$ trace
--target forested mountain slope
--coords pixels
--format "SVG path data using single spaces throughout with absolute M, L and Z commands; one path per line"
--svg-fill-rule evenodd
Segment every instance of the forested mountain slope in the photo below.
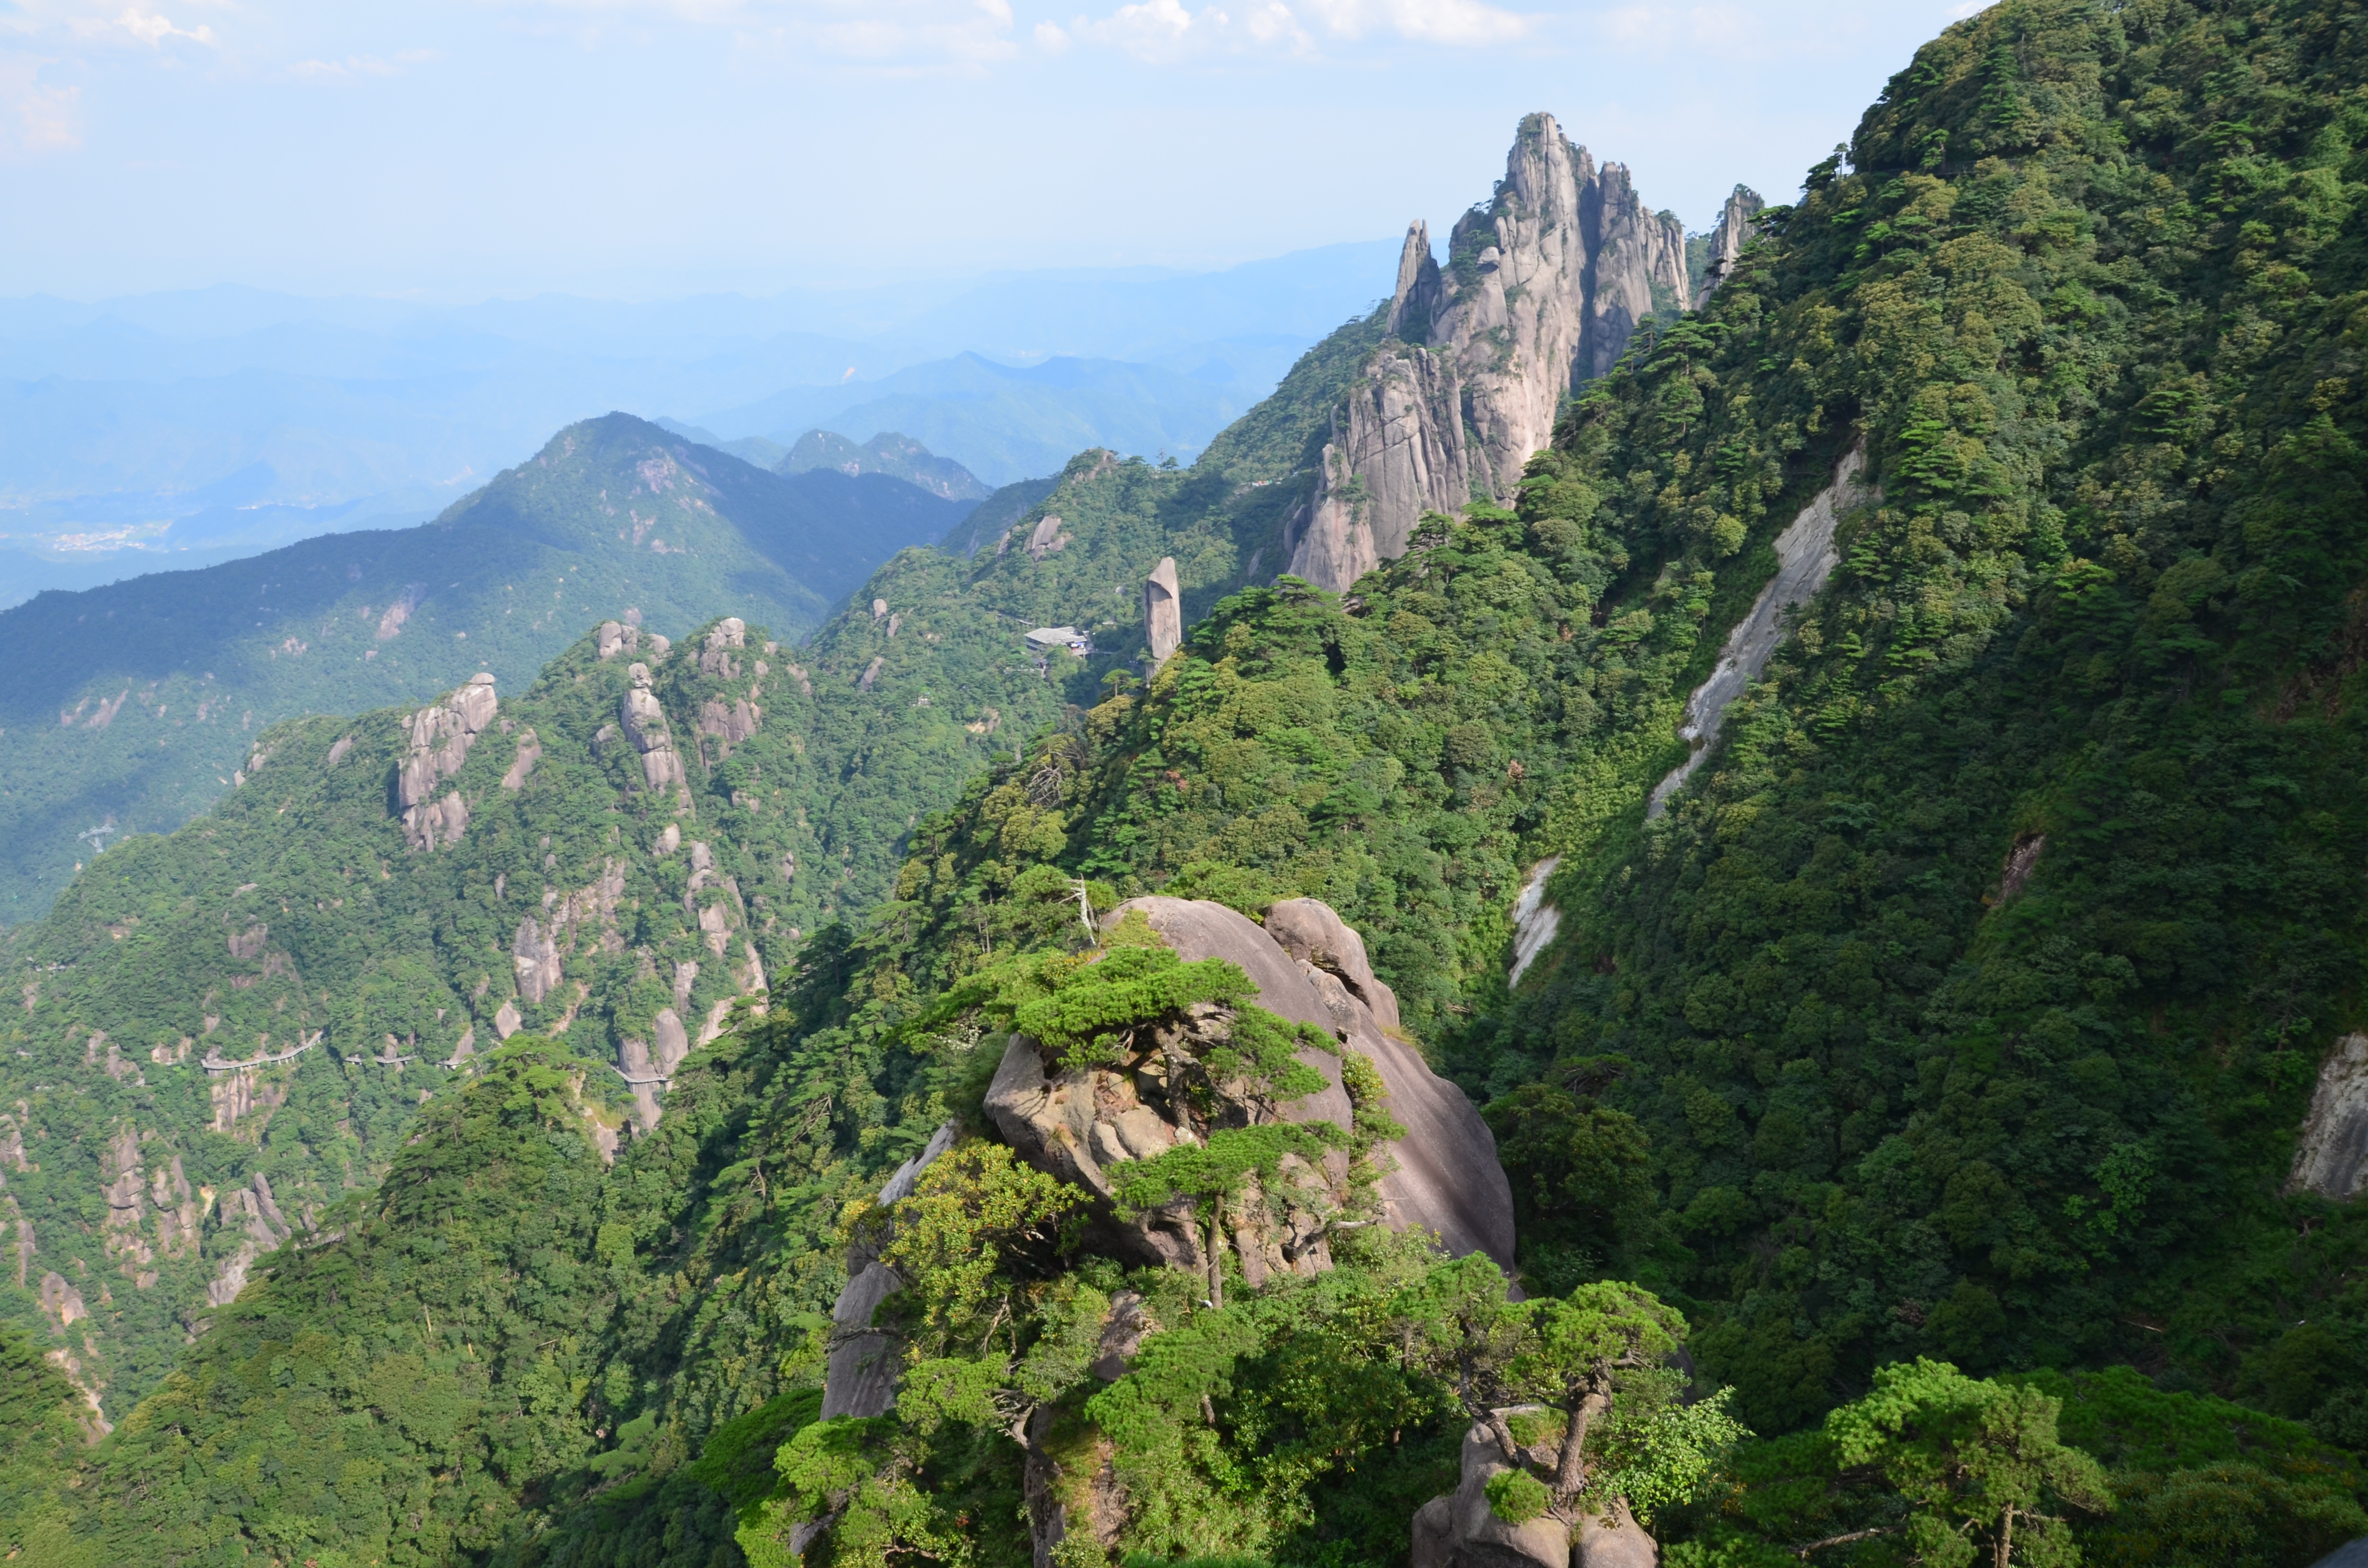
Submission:
M 0 615 L 0 656 L 12 673 L 0 699 L 0 920 L 37 916 L 106 833 L 169 831 L 219 796 L 258 731 L 294 716 L 426 699 L 483 668 L 520 686 L 595 619 L 635 612 L 651 630 L 677 635 L 720 613 L 741 612 L 789 638 L 803 637 L 899 549 L 937 540 L 970 508 L 890 479 L 824 472 L 784 477 L 694 446 L 628 415 L 613 415 L 563 430 L 541 452 L 416 529 L 333 535 L 202 572 L 160 574 L 77 594 L 48 594 Z
M 2367 579 L 2355 316 L 2368 300 L 2359 41 L 2336 1 L 2010 0 L 1948 28 L 1893 84 L 1796 204 L 1768 216 L 1705 307 L 1655 325 L 1558 422 L 1514 508 L 1420 519 L 1403 555 L 1336 596 L 1262 577 L 1379 319 L 1350 324 L 1193 470 L 1086 456 L 1009 530 L 898 559 L 828 632 L 792 699 L 754 645 L 700 642 L 651 670 L 692 806 L 666 807 L 649 754 L 598 739 L 633 679 L 580 644 L 515 715 L 551 728 L 550 783 L 587 791 L 551 827 L 497 783 L 516 737 L 482 730 L 459 846 L 400 860 L 467 869 L 385 950 L 445 1007 L 421 1039 L 505 1000 L 556 1046 L 522 1035 L 423 1114 L 404 1107 L 378 1194 L 324 1184 L 302 1246 L 221 1313 L 160 1391 L 76 1471 L 70 1527 L 113 1560 L 170 1564 L 241 1552 L 385 1562 L 1065 1564 L 1243 1550 L 1281 1564 L 1400 1562 L 1489 1403 L 1536 1400 L 1573 1417 L 1563 1453 L 1527 1416 L 1473 1506 L 1558 1540 L 1550 1508 L 1626 1506 L 1680 1563 L 2088 1561 L 2299 1564 L 2364 1532 L 2368 1328 L 2359 1216 L 2340 1198 L 2284 1189 L 2322 1063 L 2358 1025 L 2364 865 L 2357 653 Z M 1076 1199 L 1016 1159 L 984 1108 L 1011 1032 L 1107 1054 L 1121 1031 L 1180 1030 L 1212 1006 L 1244 1041 L 1243 1081 L 1288 1072 L 1256 1055 L 1258 1018 L 1121 927 L 1087 937 L 1089 911 L 1151 891 L 1251 913 L 1321 897 L 1360 932 L 1406 1029 L 1474 1093 L 1498 1140 L 1520 1219 L 1523 1306 L 1479 1263 L 1447 1266 L 1341 1216 L 1329 1271 L 1250 1282 L 1136 1267 L 1080 1239 Z M 48 1142 L 0 1171 L 10 1199 L 79 1159 L 85 1263 L 114 1300 L 140 1299 L 129 1227 L 107 1225 L 127 1165 L 106 1141 L 132 1127 L 145 1191 L 170 1197 L 130 1032 L 93 1041 L 77 990 L 146 927 L 203 925 L 253 1033 L 340 1026 L 254 893 L 205 858 L 276 795 L 272 757 L 216 823 L 142 848 L 192 869 L 128 885 L 85 876 L 28 1001 Z M 1686 702 L 1778 569 L 1776 540 L 1848 465 L 1831 570 L 1701 764 L 1649 820 L 1647 796 L 1687 758 Z M 849 1243 L 903 1247 L 906 1396 L 881 1415 L 815 1422 L 825 1324 Z M 605 1166 L 615 1056 L 658 1011 L 692 1022 L 746 983 L 709 975 L 707 937 L 767 962 L 770 1007 L 677 1063 L 663 1116 Z M 985 724 L 984 669 L 1018 678 L 951 807 L 899 835 L 893 770 L 833 790 L 825 761 L 881 756 L 974 655 L 950 721 Z M 1272 1124 L 1144 1161 L 1136 1210 L 1237 1200 L 1323 1153 Z M 523 992 L 559 892 L 633 850 L 618 948 L 558 955 L 560 990 Z M 377 816 L 326 762 L 329 722 L 287 733 L 397 876 L 390 741 L 373 762 Z M 1141 572 L 1160 553 L 1179 565 L 1186 646 L 1133 679 Z M 1051 678 L 996 663 L 1030 624 L 1094 632 L 1098 653 Z M 309 1157 L 310 1054 L 247 1163 Z M 1536 865 L 1561 927 L 1516 985 L 1512 904 Z M 860 931 L 807 925 L 791 961 L 767 957 L 792 909 L 851 913 L 901 856 L 888 896 Z M 962 1137 L 890 1214 L 858 1204 L 951 1119 Z M 807 790 L 817 820 L 868 824 L 860 841 L 790 836 L 760 790 Z M 778 847 L 825 862 L 754 898 Z M 709 754 L 768 679 L 758 735 Z M 691 887 L 695 840 L 736 885 Z M 894 696 L 831 718 L 826 692 Z

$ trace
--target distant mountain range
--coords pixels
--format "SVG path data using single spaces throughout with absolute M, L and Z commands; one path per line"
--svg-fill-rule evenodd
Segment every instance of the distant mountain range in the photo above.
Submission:
M 746 404 L 701 415 L 695 424 L 727 439 L 754 436 L 788 448 L 805 432 L 824 425 L 856 442 L 893 430 L 955 458 L 983 479 L 998 483 L 1056 470 L 1074 451 L 1096 446 L 1148 457 L 1173 456 L 1188 461 L 1221 429 L 1263 397 L 1304 344 L 1284 344 L 1285 364 L 1245 375 L 1227 359 L 1210 359 L 1190 374 L 1144 364 L 1064 357 L 1024 368 L 999 364 L 973 352 L 903 369 L 875 381 L 851 381 L 837 387 L 793 387 Z
M 850 475 L 878 473 L 901 479 L 949 500 L 984 499 L 992 490 L 959 462 L 932 454 L 923 444 L 895 431 L 882 432 L 860 445 L 827 429 L 810 429 L 788 445 L 757 436 L 727 441 L 700 427 L 661 419 L 659 426 L 780 473 L 801 473 L 823 467 Z
M 728 438 L 758 435 L 784 445 L 822 425 L 859 440 L 899 429 L 995 483 L 1053 471 L 1083 446 L 1189 455 L 1274 384 L 1300 351 L 1372 300 L 1389 246 L 1350 244 L 1205 274 L 1076 271 L 632 304 L 551 296 L 449 308 L 376 299 L 306 299 L 228 288 L 84 303 L 42 298 L 0 301 L 0 606 L 51 587 L 85 588 L 156 566 L 205 566 L 325 532 L 420 522 L 536 449 L 551 430 L 610 409 L 688 415 Z
M 805 635 L 899 549 L 939 540 L 980 504 L 934 494 L 896 478 L 825 469 L 779 475 L 620 414 L 564 428 L 530 460 L 505 472 L 426 526 L 323 537 L 199 572 L 154 574 L 80 594 L 47 594 L 0 615 L 0 920 L 38 915 L 75 866 L 118 834 L 170 829 L 224 792 L 259 730 L 288 717 L 415 700 L 488 670 L 507 688 L 522 684 L 589 624 L 606 616 L 677 636 L 726 603 L 782 638 Z

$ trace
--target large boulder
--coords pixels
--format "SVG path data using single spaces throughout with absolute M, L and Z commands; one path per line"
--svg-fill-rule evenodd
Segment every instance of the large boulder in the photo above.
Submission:
M 1456 1256 L 1485 1251 L 1510 1274 L 1515 1264 L 1511 1195 L 1488 1128 L 1462 1091 L 1437 1075 L 1398 1030 L 1396 998 L 1372 972 L 1360 937 L 1322 902 L 1286 900 L 1269 910 L 1265 928 L 1233 909 L 1212 902 L 1156 896 L 1128 901 L 1105 918 L 1110 926 L 1137 912 L 1187 961 L 1220 957 L 1239 966 L 1257 987 L 1258 1004 L 1288 1020 L 1315 1025 L 1375 1062 L 1389 1095 L 1387 1110 L 1407 1133 L 1383 1152 L 1379 1191 L 1385 1219 L 1395 1228 L 1429 1230 Z M 1152 1089 L 1140 1072 L 1115 1074 L 1058 1069 L 1031 1042 L 1014 1040 L 990 1092 L 987 1109 L 1008 1142 L 1042 1167 L 1098 1193 L 1109 1193 L 1108 1154 L 1135 1157 L 1134 1143 L 1167 1147 L 1178 1130 L 1122 1121 Z M 1350 1125 L 1352 1114 L 1336 1056 L 1309 1048 L 1300 1059 L 1326 1076 L 1327 1089 L 1282 1108 L 1288 1119 Z M 1179 1216 L 1142 1228 L 1135 1255 L 1189 1266 L 1199 1256 L 1190 1224 Z M 1297 1268 L 1323 1265 L 1312 1250 L 1304 1256 L 1283 1241 L 1266 1261 Z
M 1437 1074 L 1401 1031 L 1395 994 L 1374 975 L 1360 935 L 1322 901 L 1290 899 L 1270 906 L 1264 927 L 1216 903 L 1155 897 L 1130 901 L 1111 915 L 1112 922 L 1139 908 L 1155 930 L 1188 960 L 1220 956 L 1239 964 L 1260 989 L 1259 1003 L 1287 1018 L 1318 1024 L 1375 1062 L 1389 1095 L 1387 1111 L 1407 1132 L 1389 1148 L 1379 1188 L 1385 1218 L 1394 1228 L 1432 1231 L 1456 1256 L 1484 1251 L 1510 1275 L 1514 1270 L 1514 1223 L 1509 1183 L 1498 1161 L 1492 1133 L 1463 1092 Z M 1345 1095 L 1337 1111 L 1326 1102 L 1322 1111 L 1345 1122 Z
M 1658 1562 L 1657 1542 L 1635 1520 L 1624 1502 L 1615 1498 L 1604 1513 L 1585 1513 L 1573 1525 L 1549 1512 L 1518 1523 L 1498 1517 L 1486 1494 L 1490 1480 L 1517 1467 L 1517 1461 L 1507 1457 L 1488 1426 L 1475 1422 L 1464 1435 L 1458 1489 L 1427 1504 L 1414 1516 L 1411 1568 L 1655 1568 Z M 1534 1474 L 1551 1475 L 1559 1453 L 1559 1444 L 1551 1439 L 1520 1452 L 1518 1463 Z M 1497 1412 L 1508 1419 L 1546 1414 L 1540 1406 L 1520 1406 Z

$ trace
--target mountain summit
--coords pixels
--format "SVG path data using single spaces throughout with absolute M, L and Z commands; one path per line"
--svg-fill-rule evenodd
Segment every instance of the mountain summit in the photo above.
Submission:
M 1338 591 L 1378 563 L 1404 553 L 1416 518 L 1427 509 L 1459 513 L 1475 498 L 1508 502 L 1517 494 L 1526 461 L 1549 443 L 1558 412 L 1577 383 L 1604 375 L 1618 359 L 1639 323 L 1657 312 L 1674 319 L 1693 297 L 1683 224 L 1673 215 L 1648 211 L 1622 164 L 1597 165 L 1588 151 L 1569 142 L 1550 113 L 1523 119 L 1492 202 L 1463 213 L 1451 232 L 1445 267 L 1434 256 L 1425 222 L 1409 226 L 1387 319 L 1388 338 L 1365 361 L 1325 452 L 1317 492 L 1288 538 L 1288 572 Z

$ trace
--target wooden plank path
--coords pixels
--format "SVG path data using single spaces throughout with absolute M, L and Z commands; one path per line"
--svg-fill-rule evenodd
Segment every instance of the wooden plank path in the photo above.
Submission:
M 246 1070 L 292 1060 L 317 1046 L 324 1037 L 324 1031 L 316 1031 L 311 1038 L 292 1050 L 241 1062 L 225 1061 L 219 1056 L 217 1048 L 201 1061 L 200 1064 L 208 1073 L 224 1073 Z

